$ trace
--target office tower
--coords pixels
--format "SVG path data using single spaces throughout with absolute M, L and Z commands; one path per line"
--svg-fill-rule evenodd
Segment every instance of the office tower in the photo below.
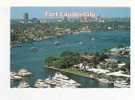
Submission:
M 27 24 L 29 20 L 29 14 L 28 13 L 24 13 L 24 23 Z

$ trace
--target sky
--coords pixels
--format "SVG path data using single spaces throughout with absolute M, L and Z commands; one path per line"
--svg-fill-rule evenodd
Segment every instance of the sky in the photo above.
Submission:
M 19 19 L 23 18 L 24 13 L 29 13 L 29 17 L 32 18 L 45 18 L 45 10 L 47 10 L 49 12 L 90 12 L 88 11 L 93 12 L 95 12 L 97 16 L 108 17 L 130 17 L 130 8 L 126 7 L 12 7 L 11 10 L 11 19 Z

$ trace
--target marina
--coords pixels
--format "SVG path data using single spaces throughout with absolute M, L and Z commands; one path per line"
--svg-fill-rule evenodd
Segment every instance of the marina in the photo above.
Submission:
M 27 76 L 31 76 L 33 77 L 29 79 L 30 87 L 50 87 L 42 84 L 45 82 L 41 81 L 44 80 L 48 78 L 49 76 L 53 77 L 57 71 L 50 69 L 46 68 L 44 64 L 44 59 L 50 56 L 57 56 L 62 52 L 66 50 L 75 51 L 82 53 L 89 52 L 87 53 L 97 52 L 101 52 L 106 48 L 111 48 L 118 45 L 123 44 L 129 46 L 130 43 L 129 42 L 130 37 L 129 36 L 129 32 L 83 32 L 82 33 L 75 35 L 71 35 L 73 34 L 63 36 L 58 38 L 56 37 L 50 39 L 42 40 L 37 42 L 33 42 L 32 44 L 27 43 L 23 43 L 21 48 L 19 47 L 15 47 L 11 48 L 11 70 L 12 72 L 16 72 L 19 71 L 18 74 L 22 77 Z M 72 83 L 72 80 L 77 81 L 75 82 L 80 83 L 77 85 L 81 88 L 93 88 L 95 87 L 100 88 L 106 87 L 110 87 L 111 89 L 112 85 L 110 85 L 106 82 L 100 82 L 91 78 L 88 78 L 75 75 L 66 73 L 64 73 L 68 78 L 73 79 L 69 81 Z M 98 69 L 89 69 L 92 71 L 103 73 L 108 72 Z M 29 49 L 33 48 L 31 47 L 38 48 L 38 52 L 34 53 Z M 11 87 L 16 87 L 15 80 L 13 81 L 11 81 Z M 57 45 L 53 44 L 57 41 L 59 41 L 60 45 Z M 26 69 L 28 70 L 24 70 L 20 71 L 20 69 Z M 57 85 L 56 87 L 60 87 L 62 86 Z M 67 87 L 68 86 L 63 85 L 63 87 Z M 91 40 L 92 39 L 90 37 L 95 38 Z M 35 83 L 35 82 L 37 82 L 36 86 Z M 19 87 L 23 87 L 22 85 Z M 82 44 L 83 42 L 83 45 L 79 45 Z M 108 40 L 108 42 L 105 41 Z M 15 74 L 13 73 L 12 73 L 13 75 Z M 37 80 L 40 79 L 42 79 L 41 80 Z M 29 87 L 27 84 L 26 87 L 28 86 Z M 121 38 L 118 37 L 120 36 Z M 82 42 L 77 42 L 80 41 Z M 123 65 L 118 65 L 121 66 Z M 73 87 L 75 86 L 70 86 Z M 102 42 L 102 46 L 101 44 Z

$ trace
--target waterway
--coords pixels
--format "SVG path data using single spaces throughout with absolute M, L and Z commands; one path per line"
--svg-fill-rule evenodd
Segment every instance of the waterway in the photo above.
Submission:
M 24 43 L 23 42 L 22 47 L 17 47 L 11 48 L 11 71 L 17 71 L 22 68 L 26 68 L 27 69 L 33 73 L 32 75 L 33 76 L 28 79 L 31 86 L 33 86 L 35 81 L 40 78 L 41 79 L 45 79 L 49 77 L 50 75 L 53 76 L 56 71 L 46 68 L 44 62 L 47 57 L 52 56 L 57 56 L 64 51 L 76 51 L 82 53 L 87 52 L 91 53 L 92 52 L 102 52 L 104 49 L 109 48 L 115 47 L 119 45 L 124 45 L 129 46 L 130 44 L 130 33 L 128 32 L 83 32 L 79 34 L 77 34 L 65 35 L 61 37 L 56 37 L 45 40 L 40 41 L 31 43 Z M 112 87 L 111 85 L 99 83 L 98 81 L 91 79 L 74 75 L 68 74 L 67 74 L 69 77 L 75 80 L 80 83 L 82 88 L 97 88 Z M 17 86 L 18 82 L 15 82 L 11 81 L 11 87 Z M 31 50 L 34 48 L 36 48 L 36 50 Z

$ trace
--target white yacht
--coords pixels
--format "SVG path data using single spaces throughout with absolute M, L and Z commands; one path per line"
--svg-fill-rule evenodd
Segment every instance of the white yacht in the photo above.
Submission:
M 10 75 L 11 80 L 21 80 L 23 78 L 20 76 L 16 74 L 18 73 L 13 72 L 11 72 Z
M 32 74 L 31 72 L 30 72 L 26 69 L 21 69 L 18 71 L 18 75 L 23 77 L 24 76 L 28 76 Z
M 35 84 L 35 87 L 38 88 L 46 88 L 50 87 L 50 85 L 45 83 L 45 81 L 41 79 L 38 79 Z
M 29 82 L 23 81 L 22 80 L 18 86 L 18 88 L 29 88 L 31 86 L 27 83 Z
M 62 73 L 57 72 L 57 74 L 56 72 L 53 78 L 54 79 L 58 79 L 59 78 L 64 79 L 68 80 L 66 79 L 70 79 L 66 76 L 61 74 Z

